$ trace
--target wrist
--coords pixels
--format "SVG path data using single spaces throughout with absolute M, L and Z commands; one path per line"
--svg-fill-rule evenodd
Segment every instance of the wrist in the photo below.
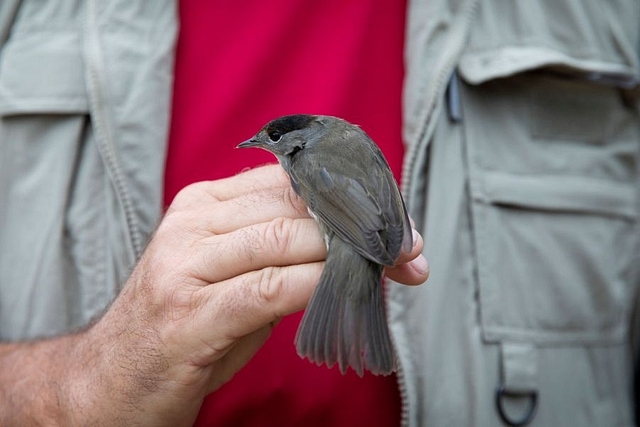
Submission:
M 71 406 L 79 409 L 73 425 L 130 425 L 169 426 L 191 425 L 197 415 L 204 393 L 194 393 L 194 388 L 186 386 L 175 372 L 182 367 L 161 350 L 167 347 L 162 345 L 159 333 L 148 325 L 141 316 L 122 315 L 124 307 L 139 314 L 145 313 L 141 307 L 135 307 L 135 302 L 128 299 L 126 289 L 120 299 L 115 301 L 109 312 L 98 322 L 85 332 L 75 347 L 70 360 L 82 361 L 80 365 L 74 367 L 78 374 L 77 380 L 70 382 L 66 395 Z

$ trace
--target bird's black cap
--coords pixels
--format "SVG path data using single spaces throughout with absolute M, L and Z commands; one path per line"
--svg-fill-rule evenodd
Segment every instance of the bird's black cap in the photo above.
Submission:
M 316 117 L 312 115 L 299 114 L 295 115 L 282 116 L 266 124 L 265 129 L 268 135 L 278 134 L 283 135 L 292 131 L 306 128 Z

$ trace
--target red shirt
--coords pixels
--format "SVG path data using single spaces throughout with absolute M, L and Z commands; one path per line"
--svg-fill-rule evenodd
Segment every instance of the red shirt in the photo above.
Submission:
M 225 177 L 252 166 L 276 161 L 272 155 L 261 150 L 235 150 L 236 145 L 256 133 L 266 122 L 280 115 L 299 113 L 336 115 L 360 125 L 381 147 L 398 179 L 403 151 L 401 140 L 401 89 L 403 74 L 404 3 L 396 0 L 352 0 L 298 1 L 294 0 L 244 1 L 212 1 L 180 0 L 181 29 L 177 50 L 172 120 L 165 183 L 165 204 L 169 203 L 181 188 L 192 182 Z M 223 426 L 335 426 L 348 425 L 391 426 L 400 424 L 400 401 L 395 376 L 377 377 L 368 373 L 361 379 L 350 370 L 344 377 L 336 368 L 319 367 L 297 356 L 293 341 L 302 314 L 284 318 L 262 349 L 231 381 L 206 399 L 196 424 Z

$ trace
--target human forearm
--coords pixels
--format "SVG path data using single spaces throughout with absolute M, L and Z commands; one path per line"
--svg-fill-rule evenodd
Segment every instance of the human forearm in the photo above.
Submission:
M 33 342 L 0 344 L 0 425 L 6 426 L 21 425 L 60 425 L 69 424 L 69 417 L 72 413 L 69 409 L 68 383 L 70 378 L 69 365 L 69 355 L 73 352 L 78 339 L 78 335 L 70 335 L 65 337 Z
M 64 426 L 97 425 L 190 425 L 208 385 L 204 382 L 200 387 L 188 386 L 172 380 L 178 375 L 169 372 L 169 359 L 157 349 L 161 346 L 149 338 L 150 334 L 132 333 L 136 326 L 124 328 L 105 318 L 90 330 L 80 333 L 52 339 L 21 343 L 0 344 L 0 426 L 48 425 Z

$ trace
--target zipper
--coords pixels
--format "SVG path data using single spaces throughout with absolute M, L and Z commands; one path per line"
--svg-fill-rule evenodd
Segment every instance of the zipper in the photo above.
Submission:
M 89 97 L 90 107 L 96 142 L 108 175 L 114 187 L 117 198 L 123 209 L 129 238 L 130 249 L 136 260 L 140 258 L 143 250 L 143 240 L 135 211 L 135 205 L 127 184 L 127 180 L 119 162 L 112 123 L 104 90 L 104 84 L 102 72 L 103 68 L 98 28 L 98 13 L 96 0 L 89 0 L 85 2 L 86 12 L 86 17 L 84 35 L 84 50 L 86 70 L 87 86 Z
M 443 51 L 449 53 L 441 59 L 443 64 L 436 74 L 432 85 L 427 85 L 427 91 L 424 96 L 426 100 L 418 121 L 421 125 L 415 137 L 413 137 L 415 143 L 409 144 L 409 150 L 405 157 L 402 176 L 402 191 L 408 196 L 408 191 L 411 187 L 412 183 L 412 178 L 415 167 L 417 155 L 420 152 L 426 150 L 429 141 L 425 137 L 430 124 L 433 118 L 433 114 L 438 100 L 445 91 L 448 83 L 457 63 L 467 37 L 471 22 L 479 5 L 479 0 L 470 0 L 467 5 L 466 9 L 461 12 L 461 17 L 458 25 L 462 27 L 460 31 L 454 31 L 454 36 L 444 46 Z M 410 200 L 406 200 L 408 205 Z
M 397 370 L 396 375 L 401 402 L 401 412 L 400 423 L 401 427 L 409 426 L 409 411 L 408 394 L 406 384 L 406 379 L 402 365 L 398 357 L 397 366 Z
M 413 137 L 413 143 L 408 144 L 408 151 L 405 155 L 402 174 L 402 182 L 401 187 L 407 206 L 411 203 L 409 196 L 413 184 L 412 179 L 416 165 L 418 154 L 426 151 L 428 144 L 427 132 L 433 119 L 438 100 L 446 90 L 466 41 L 472 20 L 479 6 L 479 0 L 469 0 L 464 10 L 460 11 L 460 18 L 457 24 L 461 27 L 458 31 L 452 30 L 453 35 L 447 42 L 442 51 L 446 53 L 439 62 L 442 64 L 436 72 L 432 84 L 427 85 L 424 107 L 419 115 L 419 121 L 420 127 Z M 398 357 L 396 374 L 401 401 L 401 427 L 409 426 L 409 401 L 406 374 L 400 358 Z M 389 284 L 387 284 L 386 296 L 387 302 L 386 306 L 389 307 Z

